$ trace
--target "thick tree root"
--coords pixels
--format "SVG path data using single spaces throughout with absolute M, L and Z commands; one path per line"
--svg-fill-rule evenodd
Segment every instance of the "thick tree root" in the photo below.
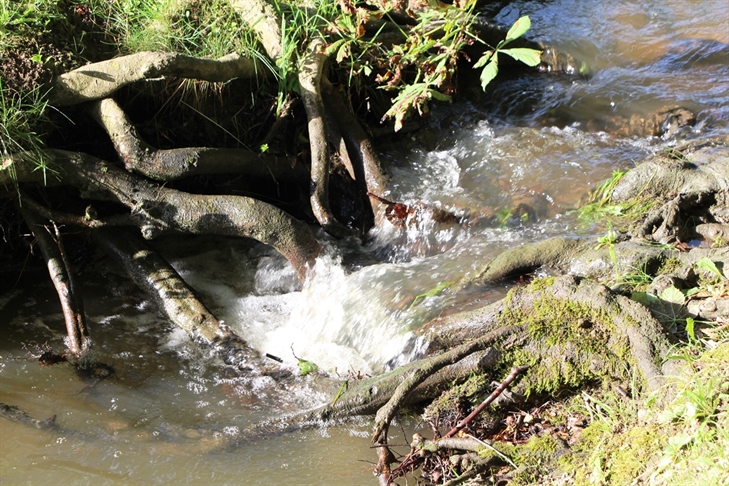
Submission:
M 373 444 L 382 444 L 386 443 L 387 430 L 391 421 L 404 404 L 409 394 L 420 384 L 435 372 L 446 366 L 454 364 L 475 351 L 479 351 L 510 335 L 520 331 L 520 326 L 507 326 L 491 332 L 468 343 L 462 345 L 452 350 L 422 361 L 407 374 L 397 386 L 386 404 L 379 409 L 375 418 L 375 429 L 372 440 Z
M 262 361 L 256 351 L 249 347 L 247 343 L 215 317 L 203 304 L 174 269 L 139 237 L 129 232 L 116 229 L 98 229 L 96 233 L 97 239 L 102 247 L 123 266 L 132 280 L 156 302 L 158 307 L 173 324 L 186 332 L 192 340 L 212 349 L 226 363 L 240 370 L 254 371 L 258 372 Z
M 655 156 L 641 163 L 622 178 L 613 191 L 611 197 L 612 201 L 617 203 L 635 199 L 661 198 L 676 193 L 712 193 L 729 190 L 729 156 L 724 145 L 715 141 L 699 143 L 692 143 Z
M 49 103 L 56 106 L 65 106 L 106 98 L 124 86 L 142 80 L 170 76 L 196 79 L 214 82 L 224 82 L 234 78 L 254 78 L 262 74 L 263 66 L 254 59 L 243 57 L 236 53 L 229 54 L 216 60 L 202 59 L 174 53 L 148 52 L 141 52 L 88 65 L 55 77 L 49 95 Z
M 73 185 L 83 190 L 87 197 L 116 200 L 129 207 L 145 238 L 150 239 L 164 232 L 175 232 L 248 237 L 272 246 L 288 259 L 301 279 L 305 279 L 308 269 L 312 267 L 320 250 L 319 244 L 307 226 L 276 207 L 254 199 L 240 196 L 215 196 L 190 194 L 162 187 L 128 173 L 108 163 L 87 154 L 57 150 L 46 150 L 44 155 L 49 163 L 58 168 L 57 176 L 63 183 Z M 23 155 L 9 157 L 7 161 L 14 168 L 19 181 L 38 180 L 43 175 L 33 171 L 33 166 Z
M 280 26 L 281 28 L 281 21 L 270 3 L 264 0 L 229 0 L 229 3 L 240 16 L 242 20 L 256 35 L 270 59 L 276 63 L 281 56 L 283 46 Z
M 89 112 L 105 129 L 127 170 L 134 171 L 152 179 L 160 181 L 171 181 L 182 178 L 199 175 L 230 174 L 246 174 L 247 176 L 272 180 L 302 181 L 307 175 L 302 164 L 293 164 L 285 158 L 256 153 L 246 149 L 227 149 L 203 147 L 193 147 L 159 150 L 149 145 L 140 137 L 135 128 L 122 109 L 113 99 L 108 98 L 89 105 Z
M 307 52 L 302 61 L 299 70 L 299 81 L 303 103 L 307 113 L 309 141 L 311 153 L 311 194 L 310 198 L 312 211 L 324 230 L 335 236 L 344 236 L 348 231 L 333 217 L 329 205 L 329 188 L 330 155 L 327 143 L 326 112 L 321 93 L 321 82 L 326 56 L 321 52 L 323 45 L 322 39 L 314 39 L 307 48 Z

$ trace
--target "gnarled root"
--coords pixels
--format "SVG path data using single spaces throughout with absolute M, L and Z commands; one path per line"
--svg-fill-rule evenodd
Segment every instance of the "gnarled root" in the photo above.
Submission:
M 160 181 L 169 181 L 197 175 L 234 174 L 242 173 L 252 177 L 269 179 L 275 182 L 280 180 L 299 181 L 305 179 L 306 174 L 301 164 L 292 164 L 286 158 L 256 153 L 246 149 L 232 149 L 201 147 L 189 147 L 164 150 L 159 150 L 149 145 L 141 138 L 123 110 L 113 99 L 107 98 L 91 104 L 88 109 L 92 116 L 104 127 L 127 170 L 134 171 L 152 179 Z
M 197 195 L 161 187 L 124 171 L 113 165 L 87 154 L 57 150 L 48 150 L 43 153 L 48 162 L 59 168 L 57 175 L 63 183 L 78 187 L 91 197 L 116 200 L 129 207 L 144 236 L 149 239 L 165 232 L 176 232 L 200 234 L 214 234 L 252 238 L 274 247 L 290 261 L 302 281 L 313 264 L 320 251 L 320 247 L 307 225 L 272 205 L 248 197 Z M 32 165 L 22 154 L 11 156 L 7 161 L 15 170 L 19 181 L 38 180 L 43 175 L 33 171 Z

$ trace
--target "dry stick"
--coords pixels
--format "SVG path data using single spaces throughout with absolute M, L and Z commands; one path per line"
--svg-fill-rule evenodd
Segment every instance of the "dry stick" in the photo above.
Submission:
M 518 366 L 512 368 L 510 373 L 507 377 L 485 400 L 464 419 L 458 422 L 455 427 L 450 430 L 443 438 L 451 438 L 467 425 L 504 391 L 513 380 L 520 374 L 528 369 L 528 366 Z
M 395 390 L 387 403 L 377 411 L 375 422 L 375 430 L 372 441 L 373 444 L 385 444 L 389 424 L 408 395 L 421 383 L 430 376 L 444 367 L 457 362 L 469 355 L 485 348 L 495 341 L 523 329 L 523 326 L 506 326 L 495 330 L 471 342 L 460 346 L 428 360 L 426 365 L 413 369 L 410 375 L 402 381 Z
M 84 314 L 80 304 L 81 300 L 74 291 L 70 269 L 67 261 L 64 257 L 59 233 L 56 233 L 58 239 L 54 239 L 43 218 L 25 208 L 20 208 L 20 213 L 30 228 L 38 242 L 47 265 L 50 276 L 60 300 L 68 335 L 68 342 L 69 352 L 77 359 L 83 357 L 87 352 L 90 346 L 90 342 Z

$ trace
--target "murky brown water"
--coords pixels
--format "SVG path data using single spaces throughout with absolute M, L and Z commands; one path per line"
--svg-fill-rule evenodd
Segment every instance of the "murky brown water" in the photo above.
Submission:
M 596 71 L 589 80 L 560 77 L 529 77 L 493 88 L 487 96 L 467 94 L 458 104 L 433 109 L 438 131 L 404 137 L 395 149 L 385 148 L 383 156 L 393 176 L 393 191 L 406 201 L 420 200 L 450 209 L 495 212 L 525 201 L 539 210 L 540 222 L 523 226 L 513 222 L 500 228 L 463 228 L 427 226 L 403 235 L 387 229 L 373 235 L 366 250 L 331 244 L 328 258 L 322 260 L 318 278 L 301 289 L 281 259 L 263 249 L 217 240 L 203 251 L 176 251 L 174 264 L 222 317 L 261 350 L 283 357 L 288 367 L 296 365 L 290 349 L 328 370 L 374 372 L 407 359 L 414 340 L 410 332 L 428 317 L 449 310 L 454 301 L 447 296 L 426 299 L 413 309 L 407 299 L 473 271 L 476 265 L 512 245 L 558 235 L 588 232 L 571 213 L 583 196 L 619 168 L 625 168 L 662 145 L 676 143 L 675 139 L 622 138 L 586 131 L 590 120 L 641 113 L 665 106 L 681 105 L 697 112 L 697 128 L 679 133 L 680 138 L 729 133 L 729 12 L 724 1 L 596 1 L 558 0 L 516 2 L 498 15 L 504 25 L 527 13 L 533 21 L 532 34 L 587 61 Z M 54 414 L 67 433 L 40 432 L 0 420 L 0 484 L 295 484 L 310 485 L 377 484 L 369 471 L 377 456 L 369 447 L 367 420 L 276 437 L 222 451 L 215 449 L 218 438 L 267 417 L 316 405 L 326 399 L 308 386 L 306 380 L 284 385 L 264 377 L 232 377 L 205 359 L 182 335 L 169 329 L 135 289 L 114 274 L 100 277 L 89 271 L 83 284 L 96 355 L 117 370 L 113 378 L 94 386 L 79 380 L 68 366 L 43 367 L 21 358 L 46 341 L 59 349 L 64 325 L 46 275 L 25 274 L 17 290 L 0 294 L 0 401 L 21 407 L 38 419 Z M 375 256 L 381 263 L 366 266 L 340 263 L 372 261 Z M 495 288 L 482 299 L 495 300 L 503 290 Z M 8 289 L 13 282 L 6 278 L 1 288 Z M 400 432 L 392 441 L 407 442 Z

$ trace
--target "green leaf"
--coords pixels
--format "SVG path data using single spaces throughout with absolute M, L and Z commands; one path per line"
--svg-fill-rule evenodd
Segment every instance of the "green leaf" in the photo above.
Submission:
M 436 90 L 429 90 L 429 96 L 436 99 L 437 100 L 441 101 L 445 101 L 449 102 L 453 99 L 449 96 Z
M 347 389 L 348 387 L 348 380 L 345 380 L 340 387 L 331 405 L 332 406 L 334 406 Z
M 439 283 L 436 287 L 416 296 L 412 303 L 410 307 L 411 308 L 418 304 L 420 300 L 422 300 L 428 297 L 432 297 L 436 296 L 442 292 L 442 291 L 451 286 L 456 282 L 453 281 L 448 281 Z
M 531 67 L 537 66 L 541 61 L 541 56 L 542 52 L 538 50 L 527 48 L 513 48 L 499 51 L 510 56 L 516 60 L 521 62 Z
M 661 299 L 670 303 L 679 305 L 683 305 L 685 301 L 685 297 L 683 293 L 678 289 L 674 286 L 670 286 L 662 291 L 660 295 Z
M 657 297 L 652 294 L 644 292 L 633 292 L 631 295 L 631 299 L 635 301 L 648 307 L 657 302 Z
M 711 261 L 708 257 L 704 257 L 695 263 L 696 267 L 703 270 L 708 271 L 716 275 L 717 277 L 722 278 L 723 276 L 721 272 L 713 261 Z
M 300 370 L 301 376 L 305 376 L 310 373 L 318 371 L 319 367 L 314 363 L 303 359 L 298 359 L 298 365 Z
M 486 65 L 483 70 L 480 77 L 482 89 L 485 90 L 487 86 L 496 76 L 498 72 L 498 64 L 496 56 L 493 56 L 491 60 Z
M 489 61 L 493 58 L 492 57 L 496 55 L 496 51 L 489 51 L 479 58 L 479 59 L 473 66 L 474 70 L 483 66 Z
M 695 330 L 695 323 L 693 318 L 689 317 L 687 318 L 686 319 L 686 331 L 689 338 L 690 342 L 696 341 Z
M 517 20 L 509 30 L 504 41 L 504 45 L 520 37 L 529 30 L 531 26 L 531 22 L 529 16 L 523 16 Z

